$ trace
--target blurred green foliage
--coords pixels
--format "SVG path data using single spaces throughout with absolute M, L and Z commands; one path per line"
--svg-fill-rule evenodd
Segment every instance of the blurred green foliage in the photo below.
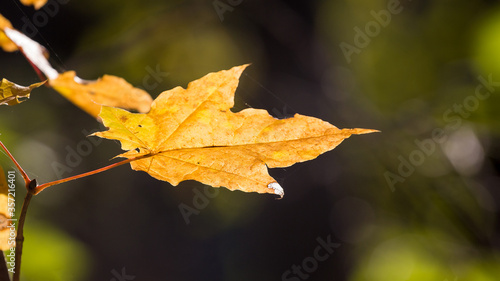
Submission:
M 30 238 L 26 241 L 24 246 L 22 264 L 23 280 L 31 281 L 50 281 L 79 280 L 88 280 L 89 271 L 92 261 L 90 256 L 84 245 L 54 227 L 47 224 L 42 224 L 38 222 L 32 223 L 26 225 L 25 236 L 32 237 L 36 237 L 36 240 Z

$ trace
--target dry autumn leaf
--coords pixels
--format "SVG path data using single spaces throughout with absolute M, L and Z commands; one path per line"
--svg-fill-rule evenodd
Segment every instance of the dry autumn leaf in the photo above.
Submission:
M 31 91 L 35 88 L 39 87 L 45 83 L 45 81 L 43 82 L 33 84 L 27 87 L 18 85 L 3 78 L 0 82 L 0 105 L 10 105 L 10 106 L 18 104 L 24 101 L 29 98 Z
M 94 117 L 97 117 L 101 109 L 101 105 L 105 105 L 110 106 L 136 110 L 140 112 L 149 112 L 152 101 L 151 96 L 146 92 L 138 88 L 135 88 L 122 78 L 109 75 L 105 75 L 96 81 L 84 81 L 75 76 L 75 71 L 69 71 L 59 75 L 57 78 L 49 80 L 49 85 L 70 101 Z
M 20 0 L 21 3 L 26 6 L 33 5 L 36 10 L 37 8 L 37 10 L 44 6 L 47 2 L 49 0 Z
M 76 76 L 75 71 L 69 71 L 61 74 L 56 71 L 47 60 L 48 54 L 45 48 L 18 31 L 10 28 L 6 28 L 4 33 L 10 41 L 20 48 L 23 53 L 35 68 L 48 78 L 49 84 L 52 87 L 67 99 L 91 115 L 96 118 L 101 109 L 101 105 L 104 105 L 135 110 L 139 112 L 148 112 L 152 101 L 151 96 L 146 92 L 131 85 L 122 78 L 109 75 L 105 75 L 101 78 L 95 81 L 89 81 L 83 80 Z
M 7 226 L 9 226 L 9 220 L 11 217 L 8 211 L 9 206 L 8 205 L 8 188 L 9 190 L 8 183 L 3 169 L 0 165 L 0 250 L 4 251 L 9 249 L 15 245 L 9 245 L 9 240 L 11 229 Z
M 11 25 L 10 21 L 5 18 L 0 14 L 0 46 L 4 51 L 8 52 L 12 52 L 18 50 L 17 46 L 8 38 L 4 32 L 5 27 L 6 28 L 13 29 L 12 25 Z
M 146 114 L 134 114 L 121 109 L 103 106 L 100 116 L 108 130 L 96 133 L 98 137 L 120 140 L 122 149 L 128 151 L 118 156 L 131 159 L 139 158 L 131 162 L 132 169 L 144 171 L 156 178 L 176 185 L 183 180 L 195 180 L 214 187 L 223 186 L 231 190 L 240 190 L 248 192 L 271 193 L 283 196 L 283 189 L 268 173 L 267 168 L 284 167 L 315 158 L 319 155 L 334 148 L 350 135 L 376 132 L 368 129 L 339 129 L 332 125 L 319 119 L 297 114 L 292 118 L 282 120 L 273 118 L 266 111 L 251 108 L 235 113 L 230 111 L 234 104 L 234 93 L 246 64 L 229 70 L 210 74 L 189 84 L 187 90 L 179 87 L 164 92 L 152 103 L 150 112 Z

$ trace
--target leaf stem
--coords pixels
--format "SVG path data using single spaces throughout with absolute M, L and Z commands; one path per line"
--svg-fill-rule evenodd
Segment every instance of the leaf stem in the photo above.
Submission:
M 81 174 L 62 179 L 42 184 L 38 186 L 34 189 L 34 195 L 36 195 L 45 189 L 51 186 L 63 183 L 74 180 L 92 175 L 103 172 L 121 165 L 129 163 L 133 161 L 138 160 L 145 157 L 146 156 L 140 156 L 138 157 L 130 158 L 98 169 Z
M 14 163 L 21 174 L 25 182 L 26 187 L 28 186 L 31 181 L 27 174 L 9 151 L 5 145 L 0 141 L 0 145 Z

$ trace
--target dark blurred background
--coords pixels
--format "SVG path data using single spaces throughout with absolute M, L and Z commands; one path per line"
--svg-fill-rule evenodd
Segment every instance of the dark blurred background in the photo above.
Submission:
M 381 133 L 353 137 L 317 159 L 270 172 L 285 189 L 286 196 L 280 201 L 272 196 L 208 188 L 196 182 L 185 182 L 176 187 L 156 180 L 145 173 L 133 171 L 127 165 L 90 177 L 50 188 L 34 198 L 28 214 L 23 266 L 23 281 L 64 280 L 279 280 L 420 281 L 497 280 L 500 275 L 500 227 L 498 216 L 500 197 L 500 7 L 497 0 L 440 1 L 350 0 L 285 1 L 277 0 L 219 0 L 168 1 L 152 0 L 109 1 L 53 0 L 38 12 L 13 0 L 0 3 L 0 12 L 17 28 L 49 49 L 52 63 L 60 70 L 75 70 L 82 79 L 95 79 L 107 73 L 120 76 L 154 96 L 212 72 L 252 62 L 242 76 L 236 95 L 235 111 L 250 107 L 265 109 L 278 118 L 291 117 L 295 113 L 318 117 L 342 128 L 378 128 Z M 35 89 L 30 100 L 17 106 L 0 108 L 0 137 L 32 177 L 43 183 L 106 166 L 121 150 L 118 142 L 85 137 L 102 126 L 50 88 Z M 0 52 L 0 76 L 25 86 L 40 80 L 21 54 Z M 19 210 L 24 193 L 19 173 L 17 200 Z M 14 167 L 5 155 L 0 156 L 5 171 Z M 194 214 L 181 213 L 188 208 Z

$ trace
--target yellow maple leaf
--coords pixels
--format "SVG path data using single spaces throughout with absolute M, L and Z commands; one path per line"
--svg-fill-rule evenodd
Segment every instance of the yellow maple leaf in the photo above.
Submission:
M 10 247 L 14 247 L 14 245 L 9 245 L 9 239 L 11 228 L 7 227 L 11 218 L 8 211 L 9 206 L 8 205 L 8 185 L 3 168 L 0 165 L 0 250 L 4 251 L 10 249 Z
M 140 112 L 149 112 L 152 101 L 151 96 L 146 92 L 138 88 L 134 87 L 122 78 L 110 75 L 105 75 L 96 81 L 84 81 L 75 76 L 75 71 L 69 71 L 59 75 L 54 79 L 49 79 L 49 85 L 70 101 L 94 117 L 97 117 L 101 109 L 101 105 L 105 105 L 110 106 L 136 110 Z
M 12 52 L 18 50 L 17 45 L 8 38 L 4 32 L 4 29 L 7 28 L 13 29 L 12 25 L 9 20 L 8 20 L 0 14 L 0 46 L 4 51 L 8 52 Z
M 36 10 L 40 9 L 42 7 L 46 4 L 48 0 L 20 0 L 21 3 L 26 6 L 33 5 Z
M 18 85 L 3 78 L 0 82 L 0 105 L 15 105 L 20 103 L 24 101 L 29 98 L 31 91 L 35 88 L 39 87 L 45 83 L 45 81 L 43 82 L 33 84 L 27 87 Z
M 131 159 L 140 158 L 131 162 L 132 169 L 144 171 L 156 178 L 176 185 L 183 180 L 195 180 L 214 187 L 223 186 L 231 190 L 240 190 L 248 192 L 271 193 L 283 196 L 284 192 L 280 185 L 268 174 L 267 167 L 285 167 L 315 158 L 319 155 L 334 148 L 350 135 L 376 132 L 368 129 L 340 129 L 320 119 L 297 114 L 292 118 L 282 120 L 273 118 L 264 110 L 249 108 L 233 114 L 230 110 L 234 104 L 234 94 L 241 74 L 247 65 L 243 65 L 224 71 L 209 74 L 198 80 L 191 82 L 186 89 L 178 87 L 160 94 L 152 104 L 150 113 L 144 114 L 134 114 L 121 109 L 103 106 L 100 116 L 108 130 L 96 133 L 98 137 L 120 140 L 122 149 L 129 151 L 118 156 Z

